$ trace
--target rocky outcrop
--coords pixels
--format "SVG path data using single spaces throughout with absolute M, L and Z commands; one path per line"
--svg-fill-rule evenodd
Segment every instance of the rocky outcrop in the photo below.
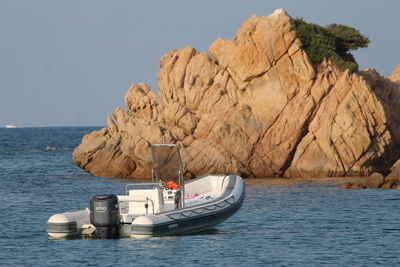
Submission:
M 218 39 L 209 47 L 210 55 L 190 47 L 169 52 L 160 61 L 158 96 L 145 84 L 133 85 L 125 96 L 126 111 L 118 108 L 108 120 L 108 127 L 85 136 L 72 155 L 75 162 L 87 171 L 97 176 L 150 178 L 150 144 L 165 141 L 179 144 L 188 178 L 208 173 L 234 173 L 244 176 L 265 177 L 276 176 L 289 177 L 367 175 L 374 171 L 384 172 L 399 156 L 399 118 L 400 110 L 398 85 L 382 77 L 374 71 L 352 74 L 325 60 L 316 70 L 301 46 L 292 19 L 281 9 L 266 17 L 253 16 L 242 25 L 233 40 Z
M 400 185 L 400 160 L 399 160 L 391 167 L 389 175 L 386 176 L 386 180 L 391 181 L 398 181 Z
M 393 81 L 394 82 L 400 83 L 400 63 L 395 69 L 391 75 L 389 76 L 389 80 Z
M 367 177 L 361 178 L 358 180 L 351 182 L 346 182 L 340 185 L 339 184 L 339 188 L 346 189 L 400 189 L 400 180 L 399 178 L 395 179 L 391 179 L 387 177 L 385 177 L 381 174 L 376 172 Z
M 390 172 L 385 178 L 382 174 L 375 172 L 368 177 L 358 180 L 351 182 L 346 182 L 338 186 L 343 189 L 374 189 L 378 188 L 383 189 L 400 189 L 400 160 L 397 160 L 390 169 Z
M 340 185 L 339 187 L 343 189 L 360 189 L 367 188 L 371 189 L 380 188 L 384 185 L 387 184 L 385 178 L 382 174 L 375 172 L 368 177 L 365 177 L 362 179 L 351 182 L 346 182 Z

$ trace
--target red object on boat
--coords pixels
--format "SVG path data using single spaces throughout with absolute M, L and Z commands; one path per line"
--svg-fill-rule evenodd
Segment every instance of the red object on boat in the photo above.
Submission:
M 179 185 L 172 181 L 168 181 L 170 182 L 167 182 L 166 187 L 167 189 L 171 189 L 176 190 L 179 188 Z

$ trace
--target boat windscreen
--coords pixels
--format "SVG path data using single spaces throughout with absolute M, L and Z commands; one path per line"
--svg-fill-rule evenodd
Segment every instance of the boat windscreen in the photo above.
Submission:
M 178 147 L 176 145 L 164 144 L 152 144 L 151 147 L 153 162 L 153 173 L 155 181 L 154 182 L 162 181 L 166 183 L 169 182 L 173 182 L 179 185 L 181 184 L 180 178 L 182 174 L 182 165 Z

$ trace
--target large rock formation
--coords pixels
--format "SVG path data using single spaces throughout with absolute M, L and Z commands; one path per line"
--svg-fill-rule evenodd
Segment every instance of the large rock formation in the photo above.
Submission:
M 163 135 L 166 141 L 179 144 L 183 160 L 188 177 L 211 173 L 234 173 L 242 175 L 259 177 L 280 176 L 286 177 L 366 175 L 374 171 L 384 172 L 399 156 L 399 137 L 400 91 L 398 85 L 370 70 L 356 75 L 340 69 L 330 62 L 323 62 L 316 71 L 302 47 L 291 18 L 281 9 L 266 17 L 253 16 L 242 25 L 233 40 L 217 39 L 209 48 L 211 55 L 197 51 L 191 47 L 169 52 L 160 61 L 158 96 L 145 84 L 133 85 L 125 96 L 126 111 L 118 108 L 108 120 L 108 127 L 86 135 L 73 154 L 73 158 L 78 165 L 97 176 L 150 178 L 150 161 L 149 144 L 162 142 Z

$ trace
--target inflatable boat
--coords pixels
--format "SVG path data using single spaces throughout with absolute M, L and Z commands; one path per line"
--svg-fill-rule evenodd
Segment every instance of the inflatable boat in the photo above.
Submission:
M 236 175 L 206 175 L 192 180 L 184 181 L 183 176 L 183 168 L 178 146 L 173 144 L 152 144 L 151 151 L 153 160 L 152 183 L 131 183 L 126 185 L 124 195 L 96 195 L 90 201 L 90 208 L 81 210 L 56 214 L 50 217 L 47 224 L 47 230 L 50 238 L 55 239 L 76 237 L 81 238 L 97 238 L 101 239 L 131 237 L 139 237 L 186 234 L 205 230 L 211 228 L 227 219 L 240 209 L 244 198 L 244 184 L 242 178 Z

